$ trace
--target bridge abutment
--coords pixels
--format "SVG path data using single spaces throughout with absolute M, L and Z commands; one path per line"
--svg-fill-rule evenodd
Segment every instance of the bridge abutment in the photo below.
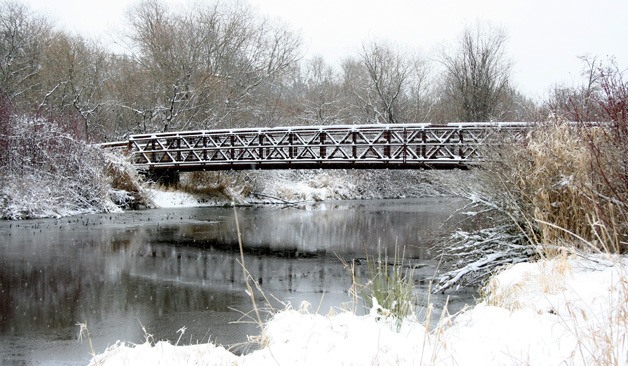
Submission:
M 147 180 L 159 184 L 170 187 L 175 186 L 179 183 L 180 179 L 180 170 L 173 170 L 169 169 L 167 170 L 150 170 L 145 173 Z

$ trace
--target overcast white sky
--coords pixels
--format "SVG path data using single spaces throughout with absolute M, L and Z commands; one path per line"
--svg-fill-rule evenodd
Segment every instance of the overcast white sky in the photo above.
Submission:
M 347 0 L 248 0 L 261 14 L 280 19 L 300 33 L 306 47 L 306 57 L 319 54 L 332 64 L 349 55 L 355 55 L 363 41 L 375 38 L 388 40 L 410 50 L 419 50 L 426 56 L 435 56 L 434 49 L 453 43 L 465 25 L 480 20 L 505 28 L 509 36 L 506 53 L 514 62 L 513 80 L 518 88 L 530 97 L 543 98 L 551 86 L 558 84 L 572 86 L 580 82 L 581 62 L 576 57 L 587 54 L 606 60 L 609 55 L 615 57 L 621 69 L 628 69 L 628 0 Z M 21 0 L 34 10 L 47 15 L 61 28 L 82 33 L 92 37 L 103 36 L 124 24 L 124 11 L 134 0 Z M 187 0 L 165 0 L 174 4 L 187 4 Z

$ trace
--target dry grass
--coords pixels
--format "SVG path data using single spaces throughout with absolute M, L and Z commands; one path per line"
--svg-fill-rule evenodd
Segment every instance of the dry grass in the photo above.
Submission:
M 512 147 L 506 159 L 493 167 L 492 175 L 483 177 L 494 188 L 499 186 L 507 199 L 498 202 L 505 213 L 515 221 L 526 234 L 531 243 L 537 246 L 542 254 L 553 259 L 540 267 L 534 277 L 496 291 L 496 284 L 490 283 L 484 290 L 484 299 L 489 304 L 513 310 L 524 307 L 526 284 L 537 283 L 541 292 L 549 297 L 563 292 L 563 279 L 572 273 L 566 255 L 587 257 L 589 253 L 625 253 L 628 249 L 628 174 L 626 165 L 625 120 L 600 124 L 570 123 L 559 119 L 539 126 L 527 136 L 526 144 Z M 608 311 L 600 311 L 601 304 L 579 304 L 577 298 L 565 301 L 565 310 L 557 312 L 565 331 L 571 334 L 577 343 L 569 361 L 574 364 L 619 365 L 625 362 L 626 354 L 619 354 L 627 342 L 626 333 L 628 326 L 628 275 L 622 269 L 618 282 L 608 291 Z
M 253 176 L 244 172 L 221 172 L 199 171 L 187 173 L 181 177 L 178 189 L 189 193 L 206 195 L 212 197 L 225 198 L 231 201 L 238 202 L 242 201 L 244 197 L 249 196 L 253 190 L 255 182 Z
M 114 153 L 107 153 L 107 163 L 104 169 L 111 189 L 115 191 L 124 192 L 121 197 L 111 197 L 117 205 L 125 208 L 129 208 L 133 209 L 143 207 L 147 207 L 149 200 L 145 192 L 141 185 L 141 180 L 137 172 L 124 157 Z
M 621 253 L 627 250 L 628 224 L 627 193 L 619 180 L 619 186 L 606 180 L 607 175 L 621 180 L 619 159 L 616 165 L 610 164 L 619 152 L 608 143 L 609 127 L 569 123 L 565 121 L 555 120 L 539 126 L 528 134 L 526 144 L 509 147 L 502 160 L 493 164 L 481 177 L 488 188 L 502 193 L 496 200 L 503 210 L 525 233 L 531 243 L 542 248 L 545 255 L 554 256 L 565 248 L 612 253 Z M 606 162 L 602 167 L 592 151 L 591 146 L 607 146 L 598 151 Z
M 397 320 L 397 325 L 400 326 L 402 321 L 407 317 L 413 315 L 415 298 L 414 287 L 412 280 L 412 270 L 404 267 L 405 257 L 403 252 L 399 253 L 399 247 L 395 245 L 395 251 L 394 256 L 391 260 L 385 252 L 382 256 L 382 251 L 378 244 L 378 250 L 377 257 L 367 255 L 368 280 L 365 284 L 356 284 L 361 290 L 365 307 L 385 317 L 390 316 Z

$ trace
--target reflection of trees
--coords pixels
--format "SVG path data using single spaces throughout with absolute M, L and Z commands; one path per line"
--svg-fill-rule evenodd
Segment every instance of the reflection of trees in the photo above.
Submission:
M 0 328 L 2 332 L 21 333 L 31 330 L 48 329 L 67 329 L 79 321 L 87 321 L 91 324 L 102 321 L 113 314 L 162 314 L 180 311 L 199 310 L 228 311 L 229 306 L 241 302 L 241 296 L 232 292 L 201 285 L 205 281 L 199 277 L 198 281 L 188 278 L 189 283 L 177 283 L 177 277 L 170 277 L 169 268 L 175 268 L 178 261 L 176 251 L 174 257 L 153 258 L 158 265 L 152 265 L 153 271 L 145 277 L 135 275 L 137 263 L 123 255 L 112 259 L 101 255 L 83 256 L 71 261 L 66 257 L 35 258 L 31 261 L 6 258 L 0 263 L 0 288 L 2 292 L 0 303 Z
M 143 248 L 143 253 L 128 266 L 131 277 L 163 284 L 171 284 L 175 286 L 201 288 L 226 291 L 234 290 L 239 291 L 243 290 L 244 279 L 238 253 L 213 250 L 200 250 L 196 248 L 149 244 Z M 259 282 L 265 291 L 293 292 L 298 291 L 324 292 L 329 291 L 344 292 L 350 285 L 346 270 L 337 260 L 326 257 L 302 258 L 297 259 L 249 254 L 245 254 L 245 265 L 252 278 Z
M 12 229 L 12 236 L 3 236 L 0 261 L 0 332 L 17 334 L 49 328 L 51 332 L 61 329 L 75 335 L 74 323 L 86 321 L 90 324 L 108 322 L 112 319 L 158 317 L 175 313 L 212 310 L 222 312 L 245 305 L 243 279 L 231 210 L 226 210 L 217 222 L 174 220 L 128 214 L 123 215 L 129 223 L 107 225 L 109 215 L 64 219 L 44 227 L 45 220 L 28 228 Z M 406 244 L 406 257 L 425 258 L 423 243 L 427 227 L 437 227 L 445 219 L 444 214 L 345 210 L 310 211 L 266 208 L 238 211 L 246 245 L 245 262 L 248 271 L 267 294 L 308 293 L 345 293 L 351 285 L 349 273 L 335 257 L 335 252 L 346 258 L 362 257 L 366 251 L 374 255 L 379 242 L 392 255 L 395 243 Z M 358 277 L 363 268 L 356 268 Z
M 10 331 L 19 333 L 33 328 L 40 329 L 44 325 L 51 330 L 66 327 L 75 323 L 80 319 L 84 318 L 83 298 L 85 290 L 91 288 L 92 284 L 100 282 L 101 277 L 97 268 L 78 261 L 72 263 L 66 259 L 50 255 L 46 261 L 41 261 L 36 258 L 30 261 L 4 257 L 0 267 L 0 284 L 2 291 L 0 306 L 1 319 L 0 328 L 3 332 Z
M 170 232 L 172 237 L 189 237 L 196 229 L 171 226 L 138 226 L 134 230 L 98 229 L 77 232 L 63 231 L 33 234 L 24 232 L 30 242 L 26 244 L 17 240 L 9 245 L 23 249 L 6 253 L 0 260 L 0 314 L 0 331 L 15 334 L 44 329 L 72 329 L 77 322 L 99 323 L 113 317 L 149 317 L 180 312 L 213 310 L 224 312 L 243 303 L 243 276 L 237 252 L 167 243 L 153 243 L 163 241 L 164 233 Z M 321 258 L 296 260 L 287 258 L 245 254 L 245 262 L 249 271 L 268 293 L 306 291 L 314 292 L 333 291 L 343 292 L 351 285 L 341 264 Z
M 284 246 L 302 253 L 335 253 L 352 256 L 362 256 L 366 253 L 377 254 L 378 246 L 392 254 L 396 244 L 405 249 L 406 258 L 429 259 L 428 247 L 432 234 L 439 230 L 450 213 L 426 212 L 395 212 L 348 210 L 331 210 L 315 211 L 293 210 L 274 210 L 269 212 L 247 214 L 245 210 L 240 219 L 245 245 L 256 246 L 269 245 L 276 248 Z

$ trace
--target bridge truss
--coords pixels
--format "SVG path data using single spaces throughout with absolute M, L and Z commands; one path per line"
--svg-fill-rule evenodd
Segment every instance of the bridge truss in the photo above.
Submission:
M 187 171 L 198 170 L 290 169 L 358 169 L 411 169 L 428 168 L 441 169 L 462 168 L 493 158 L 485 146 L 508 143 L 519 138 L 527 130 L 528 124 L 518 122 L 498 123 L 452 123 L 444 125 L 422 124 L 366 125 L 316 126 L 211 130 L 132 135 L 128 142 L 128 150 L 133 163 L 142 169 Z

